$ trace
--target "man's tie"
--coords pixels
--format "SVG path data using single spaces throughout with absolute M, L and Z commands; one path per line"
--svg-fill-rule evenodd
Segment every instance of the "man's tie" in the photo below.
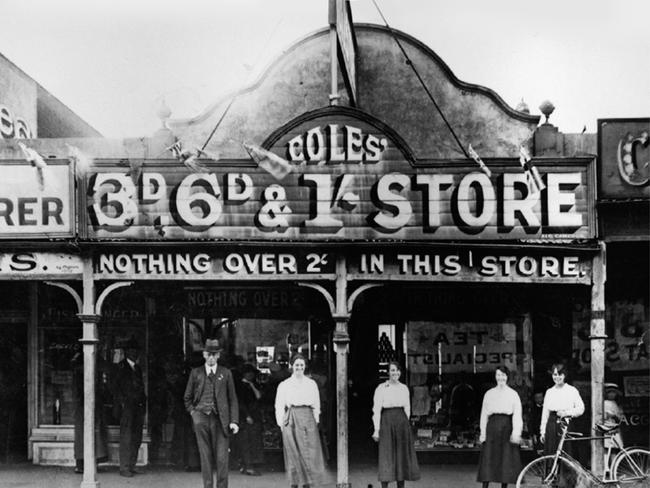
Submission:
M 208 376 L 210 379 L 214 379 L 213 378 L 215 374 L 213 370 L 211 369 Z

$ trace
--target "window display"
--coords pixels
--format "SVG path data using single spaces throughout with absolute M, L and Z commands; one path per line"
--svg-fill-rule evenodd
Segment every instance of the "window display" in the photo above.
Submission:
M 411 394 L 412 424 L 417 449 L 456 448 L 478 448 L 479 417 L 483 393 L 493 385 L 494 367 L 501 365 L 506 366 L 513 372 L 509 384 L 524 398 L 528 398 L 532 375 L 530 357 L 530 321 L 520 320 L 518 325 L 514 320 L 495 323 L 410 321 L 406 326 L 406 357 L 407 379 Z

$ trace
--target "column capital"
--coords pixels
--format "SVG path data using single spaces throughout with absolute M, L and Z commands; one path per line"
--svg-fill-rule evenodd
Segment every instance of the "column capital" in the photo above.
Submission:
M 345 345 L 349 343 L 350 341 L 350 337 L 347 331 L 335 331 L 333 335 L 333 342 L 338 345 Z
M 98 323 L 102 317 L 98 314 L 85 314 L 81 313 L 76 315 L 79 318 L 81 322 L 88 323 Z

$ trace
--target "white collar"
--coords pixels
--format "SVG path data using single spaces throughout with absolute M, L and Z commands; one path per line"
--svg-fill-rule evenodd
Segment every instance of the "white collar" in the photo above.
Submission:
M 209 375 L 211 371 L 215 374 L 216 374 L 217 365 L 211 367 L 206 364 L 205 363 L 205 367 L 206 375 Z

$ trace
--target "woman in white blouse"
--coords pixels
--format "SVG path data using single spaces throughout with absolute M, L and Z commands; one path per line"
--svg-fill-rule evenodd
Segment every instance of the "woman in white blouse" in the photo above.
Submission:
M 320 413 L 320 400 L 318 388 L 315 381 L 305 376 L 306 360 L 302 355 L 296 354 L 291 359 L 292 375 L 280 383 L 277 390 L 275 402 L 275 412 L 277 425 L 281 428 L 282 434 L 285 467 L 289 483 L 292 488 L 300 486 L 304 488 L 320 484 L 324 481 L 325 465 L 318 428 Z
M 504 366 L 497 366 L 495 373 L 496 386 L 487 391 L 484 396 L 480 416 L 480 435 L 479 440 L 482 445 L 477 480 L 483 484 L 483 488 L 487 488 L 490 482 L 499 482 L 503 488 L 509 483 L 515 483 L 521 469 L 520 450 L 521 434 L 523 425 L 521 401 L 516 391 L 507 385 L 509 370 Z
M 408 387 L 399 381 L 401 369 L 398 363 L 392 361 L 389 365 L 389 380 L 381 384 L 376 388 L 373 401 L 373 416 L 374 432 L 372 436 L 375 441 L 379 443 L 378 470 L 378 478 L 381 483 L 382 488 L 386 488 L 389 482 L 396 481 L 398 487 L 404 487 L 405 480 L 420 480 L 420 474 L 409 421 L 410 413 L 410 399 Z
M 547 390 L 544 399 L 540 427 L 540 436 L 541 440 L 544 444 L 544 450 L 545 454 L 554 454 L 557 448 L 561 431 L 557 423 L 559 419 L 568 417 L 569 418 L 579 417 L 584 413 L 585 407 L 578 391 L 575 387 L 566 383 L 568 377 L 566 366 L 562 363 L 553 364 L 550 372 L 555 385 Z M 566 443 L 565 447 L 570 448 L 570 443 Z

